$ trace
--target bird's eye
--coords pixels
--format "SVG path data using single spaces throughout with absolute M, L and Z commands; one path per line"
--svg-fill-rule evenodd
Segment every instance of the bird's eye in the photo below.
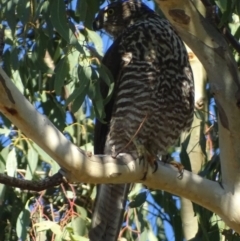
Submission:
M 110 10 L 109 8 L 107 12 L 108 14 L 110 16 L 114 14 L 114 9 L 110 8 Z

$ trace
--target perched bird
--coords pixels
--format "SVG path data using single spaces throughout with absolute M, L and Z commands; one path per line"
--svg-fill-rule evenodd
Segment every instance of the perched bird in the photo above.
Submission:
M 95 154 L 130 153 L 136 160 L 141 154 L 142 149 L 145 154 L 146 159 L 152 166 L 158 157 L 167 155 L 168 148 L 174 145 L 182 132 L 189 129 L 192 123 L 194 107 L 194 88 L 192 72 L 188 60 L 188 56 L 184 44 L 169 22 L 150 9 L 140 1 L 129 0 L 113 2 L 99 12 L 93 23 L 93 30 L 99 30 L 103 29 L 115 39 L 105 55 L 102 62 L 111 72 L 114 79 L 115 85 L 112 97 L 105 107 L 106 118 L 104 123 L 97 121 L 95 127 L 94 144 Z M 92 222 L 92 228 L 88 234 L 91 241 L 116 241 L 121 226 L 129 185 L 110 185 L 99 185 L 97 197 Z M 104 98 L 107 94 L 109 89 L 102 79 L 101 84 L 101 91 Z

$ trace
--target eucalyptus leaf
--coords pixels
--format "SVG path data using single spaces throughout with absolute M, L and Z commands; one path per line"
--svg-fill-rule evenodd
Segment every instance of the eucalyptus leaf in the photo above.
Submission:
M 27 154 L 28 163 L 26 172 L 25 179 L 31 180 L 32 179 L 35 172 L 37 168 L 38 162 L 38 154 L 35 149 L 31 146 L 30 147 L 28 150 L 28 156 Z
M 69 62 L 68 63 L 68 58 L 64 57 L 59 61 L 59 62 L 56 67 L 54 71 L 55 73 L 54 88 L 57 94 L 60 95 L 62 90 L 62 88 L 64 85 L 64 84 L 65 79 L 69 73 L 70 69 Z
M 134 200 L 129 203 L 129 207 L 132 208 L 140 207 L 145 202 L 147 198 L 147 192 L 142 192 L 140 193 L 136 196 Z
M 17 149 L 13 148 L 12 149 L 9 153 L 6 160 L 6 168 L 8 176 L 13 177 L 15 176 L 17 168 L 17 163 L 16 150 Z

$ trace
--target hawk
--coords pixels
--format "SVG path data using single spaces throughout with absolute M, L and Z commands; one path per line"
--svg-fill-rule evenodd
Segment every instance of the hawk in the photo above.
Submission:
M 139 156 L 139 146 L 144 148 L 148 161 L 152 165 L 159 156 L 166 156 L 169 147 L 175 144 L 181 133 L 189 129 L 193 120 L 194 104 L 194 88 L 192 71 L 188 59 L 188 54 L 182 41 L 169 22 L 161 17 L 140 1 L 129 0 L 113 2 L 99 12 L 93 23 L 93 30 L 99 30 L 103 29 L 115 39 L 103 58 L 102 63 L 111 71 L 115 84 L 113 95 L 105 107 L 105 122 L 96 121 L 94 140 L 94 148 L 95 154 L 109 154 L 122 152 L 131 154 L 136 160 Z M 121 224 L 129 185 L 113 185 L 109 184 L 99 186 L 92 222 L 92 228 L 89 235 L 91 241 L 116 241 Z M 108 94 L 108 86 L 101 80 L 101 91 L 104 98 Z

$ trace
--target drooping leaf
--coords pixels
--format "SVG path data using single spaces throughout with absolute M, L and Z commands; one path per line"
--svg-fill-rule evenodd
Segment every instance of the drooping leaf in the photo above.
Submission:
M 37 231 L 39 232 L 47 230 L 51 230 L 53 233 L 57 235 L 62 233 L 60 225 L 59 225 L 56 223 L 52 221 L 43 221 L 38 223 L 37 223 L 33 226 L 37 227 Z
M 59 62 L 56 67 L 54 71 L 55 71 L 54 89 L 55 89 L 57 95 L 60 95 L 62 90 L 62 88 L 64 84 L 65 79 L 67 76 L 69 72 L 69 65 L 68 58 L 64 57 L 59 61 Z
M 64 1 L 60 0 L 53 0 L 55 1 L 50 1 L 50 13 L 51 21 L 53 25 L 56 29 L 59 34 L 69 43 L 70 41 L 68 19 L 67 21 L 65 5 Z
M 72 110 L 74 112 L 76 112 L 81 106 L 84 100 L 88 90 L 91 79 L 92 72 L 92 68 L 89 66 L 79 66 L 78 76 L 79 80 L 79 88 L 76 89 L 69 97 L 66 102 L 66 105 L 73 101 Z
M 70 224 L 70 225 L 73 229 L 74 236 L 75 235 L 83 236 L 86 235 L 87 228 L 86 225 L 86 220 L 85 220 L 81 217 L 75 217 L 77 218 L 73 218 Z
M 129 203 L 129 207 L 132 208 L 140 207 L 145 202 L 147 198 L 147 192 L 142 192 L 140 193 L 136 196 L 134 200 Z
M 87 5 L 88 0 L 80 0 L 82 1 L 77 1 L 76 10 L 75 14 L 79 17 L 79 20 L 84 22 L 87 14 L 88 3 Z
M 28 229 L 30 222 L 30 212 L 28 207 L 29 203 L 29 201 L 27 201 L 27 202 L 24 209 L 23 210 L 19 215 L 17 221 L 16 229 L 18 238 L 22 240 L 26 240 L 28 233 Z
M 84 25 L 86 27 L 90 29 L 92 28 L 92 23 L 96 13 L 98 11 L 99 7 L 99 2 L 95 0 L 87 0 L 87 4 L 88 6 L 86 13 L 87 13 L 85 18 Z
M 15 176 L 17 168 L 17 161 L 16 154 L 16 150 L 17 149 L 13 148 L 12 149 L 9 153 L 7 157 L 6 164 L 7 175 L 13 177 Z
M 14 46 L 11 51 L 11 59 L 10 57 L 12 68 L 13 70 L 17 70 L 19 66 L 19 51 L 17 47 L 15 46 Z
M 95 48 L 96 49 L 98 54 L 101 56 L 103 55 L 103 43 L 101 37 L 94 31 L 90 30 L 86 28 L 85 29 L 86 33 L 87 31 L 87 35 L 89 42 L 92 42 L 94 44 Z
M 92 102 L 96 116 L 99 120 L 103 120 L 105 116 L 104 108 L 104 104 L 102 95 L 100 90 L 100 86 L 99 83 L 94 83 L 96 84 L 91 85 L 92 93 L 94 93 L 93 98 L 91 98 L 92 100 Z
M 27 154 L 28 163 L 26 172 L 25 179 L 31 180 L 32 179 L 37 167 L 38 163 L 38 154 L 35 149 L 30 146 L 30 148 L 28 150 L 28 156 Z
M 31 2 L 28 0 L 20 0 L 22 1 L 18 1 L 17 8 L 16 7 L 17 16 L 24 25 L 28 23 L 27 22 L 30 20 L 31 14 L 31 8 L 30 10 Z
M 3 11 L 5 14 L 4 13 L 7 22 L 13 34 L 15 32 L 16 28 L 17 19 L 15 13 L 16 5 L 16 1 L 5 1 L 5 4 L 3 6 Z

